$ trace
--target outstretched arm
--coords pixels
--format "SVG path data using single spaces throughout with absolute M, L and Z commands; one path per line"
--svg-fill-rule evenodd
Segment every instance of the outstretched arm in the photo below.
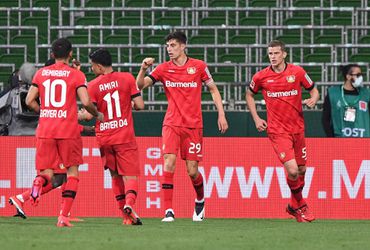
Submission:
M 228 128 L 228 124 L 226 119 L 224 110 L 222 102 L 222 99 L 217 87 L 213 81 L 207 84 L 207 85 L 211 94 L 216 107 L 218 111 L 218 126 L 219 130 L 221 133 L 225 133 L 226 132 Z

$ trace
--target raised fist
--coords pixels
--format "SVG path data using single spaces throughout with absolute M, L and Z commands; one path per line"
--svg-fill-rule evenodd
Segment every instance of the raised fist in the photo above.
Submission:
M 155 60 L 155 58 L 145 58 L 142 63 L 141 68 L 146 70 L 147 69 L 152 65 L 153 65 L 153 64 Z

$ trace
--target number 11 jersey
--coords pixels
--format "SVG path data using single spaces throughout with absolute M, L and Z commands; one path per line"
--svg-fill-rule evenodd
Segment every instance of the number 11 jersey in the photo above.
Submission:
M 124 72 L 114 72 L 103 75 L 101 75 L 88 83 L 88 91 L 91 98 L 91 101 L 97 105 L 97 109 L 104 114 L 104 122 L 97 121 L 95 130 L 98 142 L 101 145 L 114 145 L 126 143 L 135 142 L 135 138 L 132 114 L 132 107 L 131 100 L 136 97 L 141 95 L 141 93 L 137 87 L 135 79 L 132 74 Z

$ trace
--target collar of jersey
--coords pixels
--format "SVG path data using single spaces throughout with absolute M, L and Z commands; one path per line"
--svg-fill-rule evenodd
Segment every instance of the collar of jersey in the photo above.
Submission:
M 185 66 L 188 62 L 190 58 L 187 56 L 186 62 L 181 66 L 180 66 L 176 64 L 171 60 L 170 62 L 175 66 L 180 68 Z
M 283 73 L 287 68 L 288 67 L 288 63 L 284 62 L 285 64 L 284 70 L 283 71 L 278 73 L 277 71 L 276 73 L 272 67 L 272 64 L 270 67 L 271 71 L 272 71 L 277 74 Z

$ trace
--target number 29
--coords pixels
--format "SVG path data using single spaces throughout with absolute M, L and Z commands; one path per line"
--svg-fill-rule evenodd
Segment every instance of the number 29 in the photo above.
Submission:
M 189 149 L 189 153 L 199 153 L 201 150 L 201 144 L 199 143 L 192 143 L 191 141 Z

